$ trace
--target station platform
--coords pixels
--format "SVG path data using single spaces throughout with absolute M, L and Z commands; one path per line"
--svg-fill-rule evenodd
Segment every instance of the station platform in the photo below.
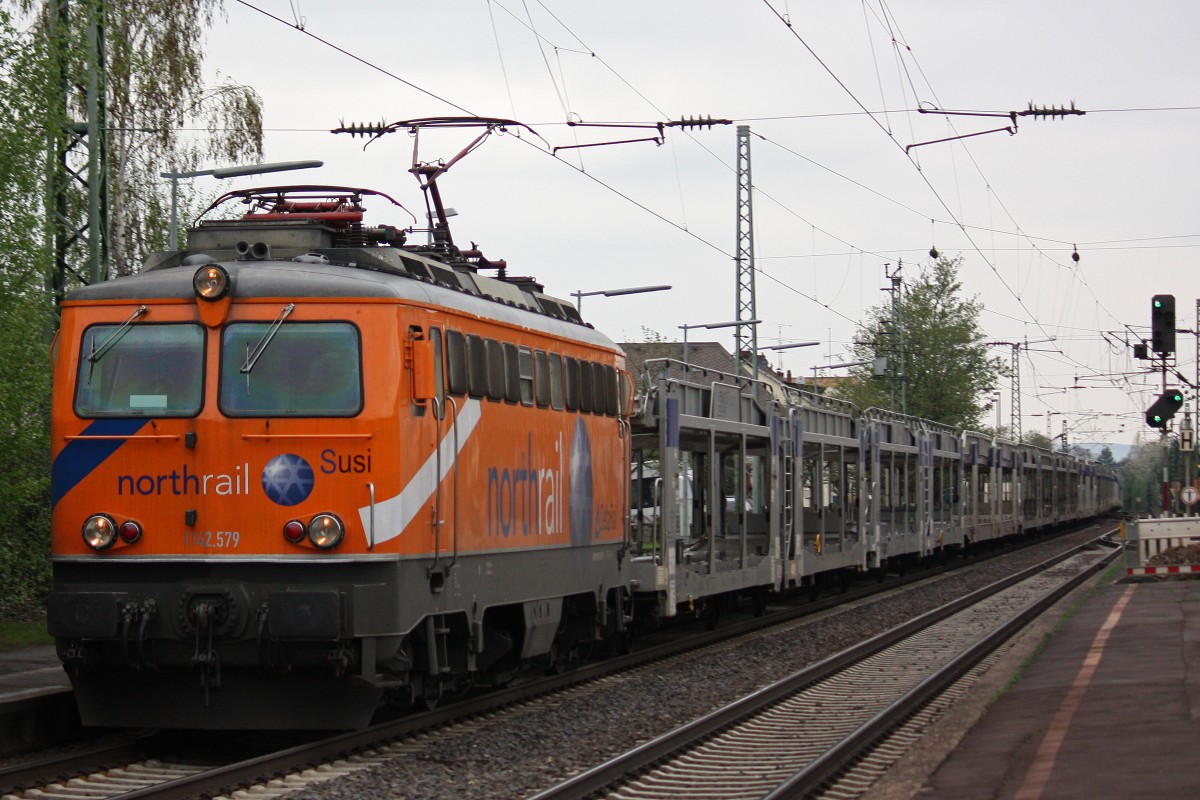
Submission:
M 928 732 L 915 752 L 906 757 L 868 796 L 877 800 L 1059 800 L 1144 797 L 1179 798 L 1200 797 L 1200 578 L 1133 578 L 1109 575 L 1078 590 L 1027 630 L 986 674 L 970 698 Z
M 78 717 L 68 679 L 53 646 L 48 645 L 0 652 L 0 757 L 22 752 L 42 744 L 55 741 L 64 734 L 79 729 Z
M 39 646 L 0 651 L 0 697 L 30 689 L 52 688 L 56 686 L 67 687 L 69 682 L 53 645 Z

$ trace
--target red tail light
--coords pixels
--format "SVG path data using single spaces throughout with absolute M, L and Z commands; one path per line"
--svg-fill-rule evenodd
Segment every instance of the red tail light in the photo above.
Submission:
M 306 529 L 303 523 L 298 520 L 292 520 L 285 524 L 283 531 L 285 539 L 291 543 L 296 544 L 303 540 L 306 534 Z
M 119 533 L 120 539 L 127 544 L 132 544 L 141 539 L 143 531 L 140 524 L 130 519 L 120 526 Z

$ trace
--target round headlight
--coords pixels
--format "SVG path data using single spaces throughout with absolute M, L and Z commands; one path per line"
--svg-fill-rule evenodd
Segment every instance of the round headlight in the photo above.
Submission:
M 132 544 L 140 540 L 142 533 L 142 529 L 139 523 L 132 520 L 128 520 L 120 526 L 119 535 L 122 541 L 127 544 Z
M 314 517 L 308 526 L 308 536 L 313 545 L 321 549 L 332 549 L 340 544 L 344 536 L 344 526 L 338 517 L 329 513 L 322 513 Z
M 303 540 L 306 532 L 305 526 L 298 520 L 291 520 L 285 524 L 283 531 L 286 540 L 291 543 L 296 544 Z
M 193 285 L 196 295 L 202 299 L 209 301 L 218 300 L 228 292 L 230 280 L 227 272 L 221 266 L 214 264 L 204 265 L 193 275 Z
M 82 532 L 84 539 L 88 546 L 97 551 L 108 549 L 115 543 L 117 536 L 117 527 L 112 519 L 108 515 L 98 514 L 88 518 L 84 524 Z

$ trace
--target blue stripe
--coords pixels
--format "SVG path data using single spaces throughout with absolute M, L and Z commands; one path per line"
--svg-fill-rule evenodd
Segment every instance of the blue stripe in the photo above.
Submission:
M 69 442 L 54 460 L 52 467 L 52 507 L 56 507 L 61 499 L 125 443 L 124 439 L 76 439 Z M 148 419 L 134 418 L 96 419 L 82 432 L 81 436 L 132 436 L 147 424 Z

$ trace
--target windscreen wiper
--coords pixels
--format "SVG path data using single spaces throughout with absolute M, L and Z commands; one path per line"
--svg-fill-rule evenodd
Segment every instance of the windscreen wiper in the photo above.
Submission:
M 86 359 L 93 365 L 101 359 L 128 331 L 136 319 L 147 312 L 149 307 L 142 305 L 114 331 L 97 347 L 93 338 L 91 351 Z
M 120 339 L 130 330 L 134 321 L 142 315 L 147 313 L 148 308 L 145 304 L 137 309 L 97 347 L 93 337 L 91 344 L 91 352 L 87 355 L 88 367 L 88 375 L 87 382 L 90 386 L 95 366 L 104 355 L 115 346 Z
M 240 369 L 241 373 L 249 374 L 257 361 L 271 342 L 284 321 L 294 309 L 294 304 L 289 303 L 284 308 L 265 333 L 263 337 L 258 343 L 248 354 L 245 362 Z

